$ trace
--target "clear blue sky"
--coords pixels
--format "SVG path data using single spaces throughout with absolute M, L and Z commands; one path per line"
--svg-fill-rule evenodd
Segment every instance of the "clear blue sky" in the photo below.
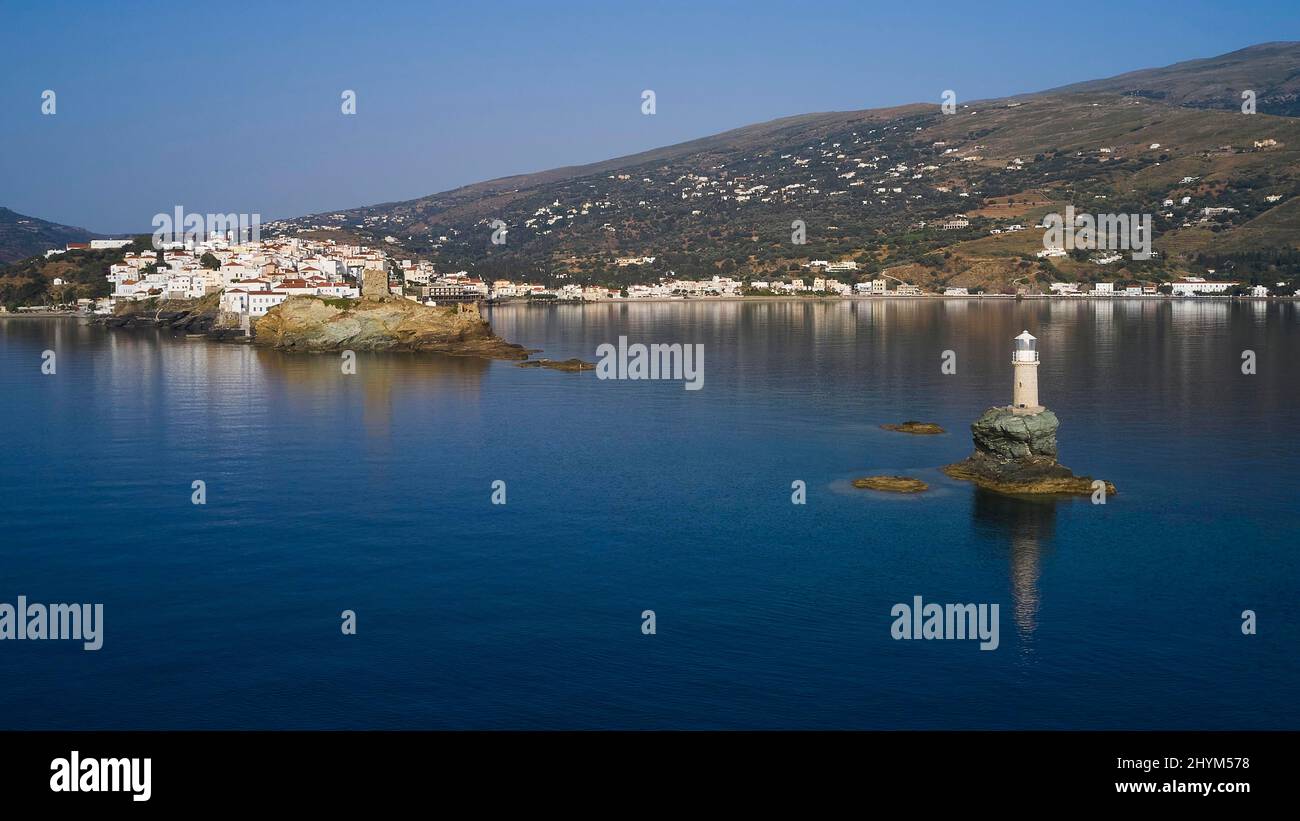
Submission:
M 791 114 L 935 100 L 949 87 L 963 100 L 1009 95 L 1227 52 L 1260 42 L 1300 39 L 1300 3 L 1275 0 L 1233 6 L 1220 1 L 1047 3 L 1017 2 L 649 2 L 300 2 L 0 2 L 0 206 L 105 233 L 149 229 L 152 215 L 182 206 L 188 211 L 259 213 L 270 219 L 421 196 L 483 179 L 605 159 Z M 343 89 L 358 93 L 356 117 L 339 113 Z M 640 114 L 642 89 L 657 93 L 657 114 Z M 41 116 L 41 92 L 57 92 L 57 114 Z

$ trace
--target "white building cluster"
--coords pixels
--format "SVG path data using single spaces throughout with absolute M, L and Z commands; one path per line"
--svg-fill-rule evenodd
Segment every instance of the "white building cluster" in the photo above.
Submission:
M 220 293 L 222 310 L 259 317 L 290 296 L 305 295 L 355 299 L 360 293 L 356 284 L 363 269 L 385 270 L 388 262 L 384 254 L 364 247 L 309 240 L 298 237 L 240 243 L 214 237 L 189 247 L 179 243 L 168 244 L 159 252 L 127 253 L 122 262 L 110 266 L 107 278 L 113 287 L 110 300 L 193 299 Z M 220 264 L 215 269 L 203 263 L 208 254 Z

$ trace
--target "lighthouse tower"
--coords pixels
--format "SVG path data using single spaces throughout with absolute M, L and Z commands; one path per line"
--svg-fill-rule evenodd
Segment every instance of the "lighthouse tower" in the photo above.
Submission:
M 1012 361 L 1014 373 L 1012 412 L 1016 414 L 1034 414 L 1045 410 L 1038 402 L 1038 381 L 1037 372 L 1039 364 L 1039 356 L 1036 345 L 1037 339 L 1026 330 L 1014 339 L 1014 347 Z

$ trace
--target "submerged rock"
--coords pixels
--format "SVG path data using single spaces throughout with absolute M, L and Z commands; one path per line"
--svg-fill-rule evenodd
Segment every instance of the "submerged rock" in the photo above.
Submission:
M 918 435 L 933 435 L 946 433 L 944 429 L 936 423 L 929 423 L 910 420 L 902 423 L 898 423 L 882 424 L 880 427 L 887 430 Z
M 1016 413 L 1006 406 L 987 409 L 971 426 L 975 453 L 963 461 L 943 467 L 943 472 L 950 477 L 974 482 L 983 488 L 1007 494 L 1059 494 L 1088 495 L 1094 492 L 1094 478 L 1077 475 L 1057 462 L 1057 432 L 1060 421 L 1049 409 L 1030 414 Z M 1113 483 L 1104 482 L 1107 495 L 1117 493 Z
M 518 363 L 516 367 L 527 368 L 546 368 L 563 371 L 574 372 L 590 370 L 594 370 L 597 365 L 575 358 L 559 361 L 542 358 L 537 360 L 530 360 Z
M 856 488 L 869 489 L 881 491 L 904 493 L 915 493 L 928 490 L 929 486 L 926 482 L 912 477 L 881 475 L 858 478 L 852 481 L 852 485 Z

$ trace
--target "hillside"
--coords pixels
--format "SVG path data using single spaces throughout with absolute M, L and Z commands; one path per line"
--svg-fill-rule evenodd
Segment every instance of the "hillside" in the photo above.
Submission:
M 1216 57 L 1187 61 L 1165 67 L 1135 71 L 1106 79 L 1083 82 L 1049 90 L 1049 94 L 1076 93 L 1110 93 L 1145 97 L 1181 106 L 1240 111 L 1243 90 L 1254 90 L 1258 113 L 1300 117 L 1300 42 L 1272 42 L 1253 46 Z
M 84 229 L 59 224 L 20 214 L 0 206 L 0 264 L 11 262 L 44 252 L 52 248 L 63 248 L 67 242 L 85 242 L 100 236 Z
M 110 265 L 121 262 L 126 252 L 149 250 L 149 237 L 137 238 L 134 245 L 120 249 L 74 250 L 48 258 L 38 255 L 5 265 L 0 265 L 0 304 L 12 310 L 22 305 L 37 305 L 49 302 L 64 303 L 83 298 L 105 297 L 111 288 L 105 278 Z M 56 279 L 63 283 L 55 286 Z
M 934 289 L 946 284 L 1000 290 L 1058 279 L 1156 281 L 1207 271 L 1206 254 L 1215 254 L 1217 275 L 1294 279 L 1300 213 L 1291 203 L 1300 190 L 1300 120 L 1214 104 L 1216 91 L 1252 77 L 1262 102 L 1283 107 L 1294 86 L 1299 44 L 1268 44 L 1217 57 L 1021 97 L 972 103 L 944 115 L 936 104 L 790 117 L 600 163 L 493 180 L 422 198 L 272 224 L 272 230 L 338 229 L 434 262 L 446 270 L 466 269 L 482 276 L 621 285 L 668 275 L 802 276 L 810 259 L 852 260 L 860 264 L 855 279 L 886 275 Z M 1039 218 L 1071 204 L 1081 213 L 1153 214 L 1157 260 L 1097 265 L 1083 253 L 1052 261 L 1037 259 L 1043 233 L 1031 229 Z M 508 228 L 504 246 L 491 243 L 494 219 Z M 806 245 L 792 242 L 792 222 L 806 225 Z M 1018 222 L 1032 230 L 995 236 L 989 232 Z M 944 230 L 942 225 L 960 214 L 971 220 L 968 227 Z M 654 257 L 654 262 L 619 266 L 617 258 Z M 1235 209 L 1207 217 L 1203 208 Z

